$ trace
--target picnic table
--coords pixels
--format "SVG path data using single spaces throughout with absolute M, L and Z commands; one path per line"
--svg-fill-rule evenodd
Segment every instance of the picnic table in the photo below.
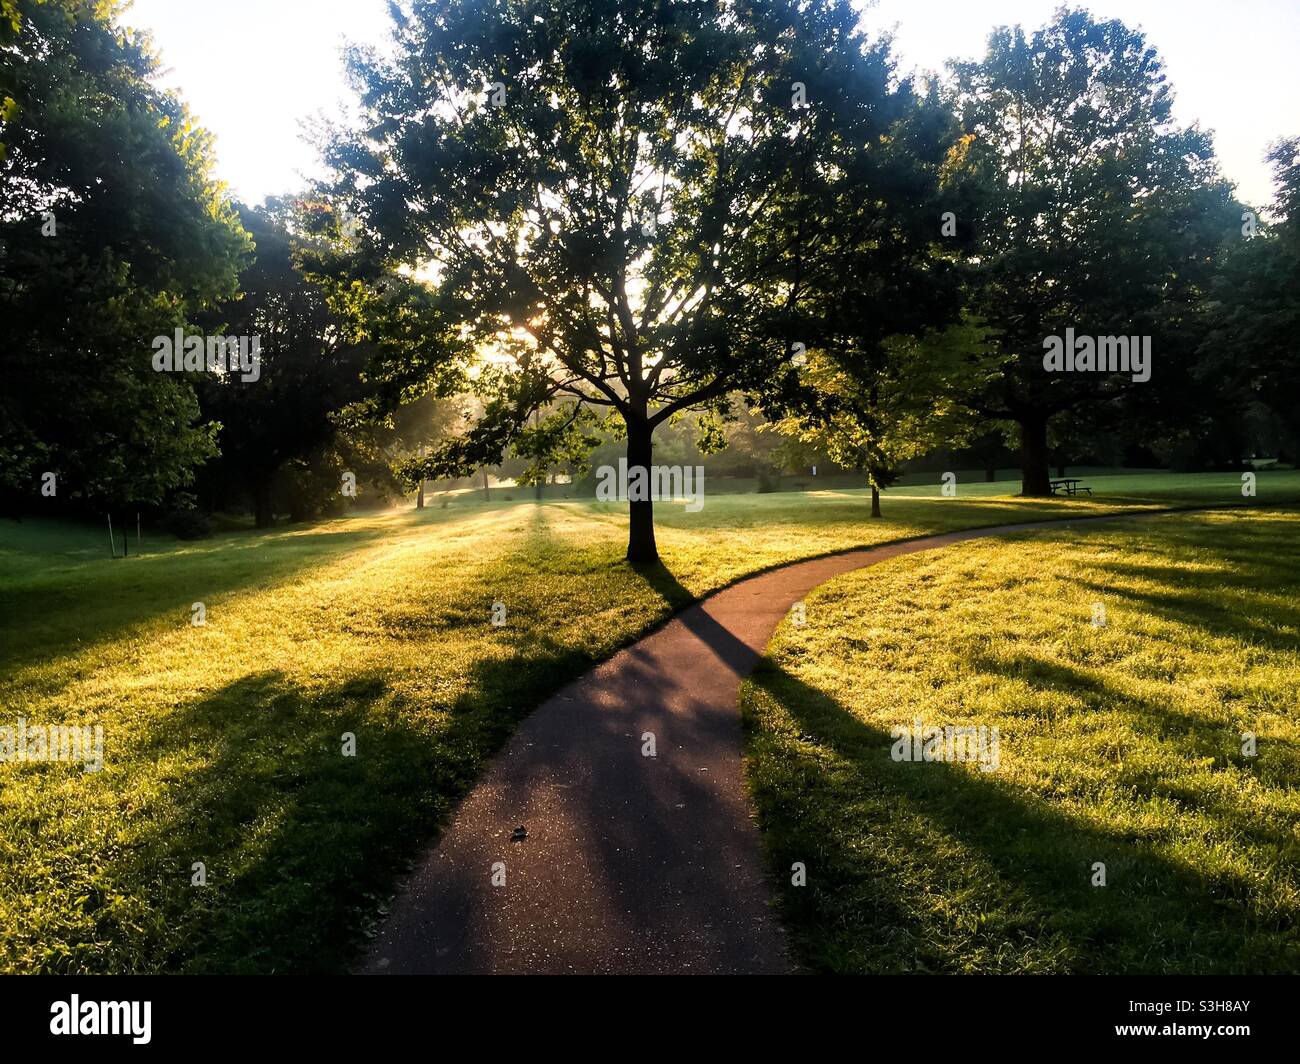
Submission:
M 1072 496 L 1081 491 L 1091 495 L 1090 487 L 1082 485 L 1079 478 L 1060 478 L 1049 481 L 1053 496 L 1061 491 Z

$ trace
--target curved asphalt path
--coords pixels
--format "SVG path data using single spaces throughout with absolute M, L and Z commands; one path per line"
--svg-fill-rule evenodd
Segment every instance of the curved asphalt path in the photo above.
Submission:
M 460 806 L 438 844 L 406 881 L 362 968 L 367 973 L 782 973 L 792 969 L 782 928 L 774 915 L 765 864 L 743 779 L 738 690 L 793 603 L 830 578 L 898 556 L 1010 532 L 1067 527 L 1172 511 L 1147 511 L 987 527 L 929 536 L 798 562 L 744 580 L 693 605 L 556 694 L 527 718 Z M 654 733 L 657 757 L 642 756 L 643 734 Z M 493 865 L 505 864 L 505 885 L 493 886 Z M 526 839 L 511 841 L 518 825 L 527 827 Z

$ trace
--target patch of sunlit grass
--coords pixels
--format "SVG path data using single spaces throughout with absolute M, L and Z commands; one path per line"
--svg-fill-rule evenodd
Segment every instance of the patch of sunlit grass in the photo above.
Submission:
M 821 970 L 865 972 L 1293 972 L 1300 968 L 1300 559 L 1300 515 L 1275 511 L 1168 517 L 972 543 L 897 559 L 835 580 L 806 597 L 806 626 L 784 625 L 741 699 L 749 736 L 749 772 L 787 917 L 806 963 Z M 999 730 L 999 767 L 988 773 L 972 762 L 892 760 L 895 727 L 982 725 Z M 798 860 L 807 866 L 807 887 L 790 886 L 790 866 Z M 1255 736 L 1256 756 L 1242 752 L 1246 733 Z M 1098 863 L 1105 865 L 1106 886 L 1093 886 Z
M 66 764 L 0 764 L 0 970 L 57 972 L 338 970 L 352 958 L 401 871 L 426 844 L 521 717 L 557 688 L 693 599 L 756 570 L 823 552 L 969 525 L 1104 512 L 1113 505 L 1096 500 L 886 499 L 884 520 L 871 520 L 863 492 L 821 497 L 793 494 L 708 497 L 702 513 L 658 506 L 664 571 L 641 573 L 623 563 L 627 518 L 622 508 L 589 502 L 514 503 L 363 514 L 310 526 L 229 532 L 192 544 L 150 537 L 124 561 L 107 558 L 107 531 L 39 521 L 0 524 L 0 664 L 5 672 L 0 724 L 102 723 L 106 733 L 105 768 L 94 774 Z M 489 623 L 496 600 L 509 611 L 504 628 Z M 196 602 L 205 604 L 206 626 L 190 625 Z M 342 756 L 345 732 L 356 736 L 356 757 Z M 197 862 L 205 865 L 207 886 L 192 886 Z

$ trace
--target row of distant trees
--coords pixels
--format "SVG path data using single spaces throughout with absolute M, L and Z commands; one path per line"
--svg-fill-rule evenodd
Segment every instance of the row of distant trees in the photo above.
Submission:
M 684 420 L 705 452 L 744 437 L 759 417 L 796 447 L 863 471 L 875 505 L 903 464 L 939 450 L 1018 448 L 1025 494 L 1047 495 L 1052 455 L 1109 453 L 1130 445 L 1206 466 L 1238 462 L 1264 426 L 1279 439 L 1296 439 L 1300 368 L 1294 340 L 1300 275 L 1300 144 L 1282 139 L 1270 153 L 1279 195 L 1268 215 L 1238 201 L 1219 171 L 1208 134 L 1175 124 L 1160 58 L 1137 30 L 1064 8 L 1041 30 L 995 29 L 982 60 L 955 64 L 942 85 L 898 76 L 887 39 L 868 38 L 843 0 L 699 4 L 658 0 L 394 4 L 392 53 L 348 52 L 360 118 L 320 135 L 327 176 L 306 193 L 252 209 L 230 202 L 212 177 L 212 142 L 177 98 L 154 85 L 160 61 L 145 37 L 120 28 L 120 5 L 69 0 L 0 0 L 0 360 L 0 472 L 8 507 L 33 508 L 44 473 L 55 472 L 63 505 L 248 506 L 263 525 L 280 512 L 307 519 L 338 503 L 341 474 L 390 491 L 509 464 L 524 482 L 583 467 L 592 450 L 618 440 L 632 465 L 653 462 L 657 435 Z M 262 370 L 255 382 L 227 374 L 154 372 L 149 341 L 176 329 L 261 337 Z M 1152 337 L 1152 378 L 1044 370 L 1043 339 L 1065 333 Z M 629 560 L 656 558 L 652 502 L 630 503 Z

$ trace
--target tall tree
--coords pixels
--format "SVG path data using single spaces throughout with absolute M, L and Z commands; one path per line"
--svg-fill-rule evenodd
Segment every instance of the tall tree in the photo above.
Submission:
M 211 172 L 211 137 L 193 123 L 180 99 L 154 86 L 159 63 L 147 37 L 120 28 L 114 22 L 125 5 L 107 0 L 5 0 L 0 48 L 6 67 L 0 103 L 0 345 L 5 386 L 0 392 L 0 480 L 9 501 L 37 497 L 44 472 L 56 474 L 57 500 L 154 502 L 191 479 L 196 465 L 214 452 L 212 426 L 201 425 L 193 387 L 185 376 L 153 371 L 151 340 L 184 324 L 197 310 L 232 292 L 248 239 Z
M 1117 21 L 1098 21 L 1082 10 L 1060 9 L 1049 24 L 1027 36 L 1020 26 L 996 29 L 984 60 L 954 64 L 956 101 L 966 137 L 952 171 L 953 198 L 973 211 L 974 311 L 998 332 L 1003 351 L 1012 358 L 1005 375 L 987 390 L 980 403 L 987 414 L 1019 425 L 1024 494 L 1049 495 L 1048 424 L 1055 415 L 1086 403 L 1114 399 L 1133 387 L 1132 375 L 1053 371 L 1044 365 L 1044 340 L 1072 328 L 1081 336 L 1151 336 L 1153 378 L 1190 359 L 1197 342 L 1196 312 L 1212 277 L 1216 249 L 1236 230 L 1240 209 L 1219 174 L 1209 137 L 1194 128 L 1177 128 L 1171 117 L 1172 96 L 1159 58 L 1140 33 Z
M 202 320 L 208 329 L 259 340 L 261 365 L 257 380 L 246 381 L 234 375 L 209 376 L 199 391 L 204 414 L 220 425 L 221 460 L 207 476 L 226 498 L 246 492 L 252 499 L 256 525 L 264 528 L 285 508 L 296 521 L 310 518 L 341 497 L 342 473 L 392 479 L 380 449 L 388 441 L 387 419 L 403 400 L 415 398 L 407 381 L 369 372 L 402 358 L 418 362 L 421 350 L 438 345 L 437 323 L 425 314 L 426 292 L 398 275 L 378 277 L 370 287 L 340 280 L 341 264 L 348 258 L 347 235 L 331 233 L 329 212 L 315 202 L 271 198 L 261 208 L 240 208 L 242 220 L 253 238 L 256 252 L 241 271 L 239 296 L 214 308 Z M 425 374 L 415 382 L 426 388 L 435 383 Z
M 291 462 L 309 462 L 332 444 L 339 430 L 331 416 L 361 396 L 360 377 L 367 357 L 359 344 L 350 343 L 331 307 L 327 288 L 313 284 L 294 264 L 293 203 L 271 198 L 261 209 L 240 208 L 243 223 L 252 236 L 256 251 L 241 273 L 239 296 L 212 309 L 205 323 L 212 330 L 224 329 L 231 336 L 257 337 L 261 362 L 258 379 L 247 381 L 231 375 L 204 380 L 200 392 L 204 413 L 220 425 L 221 459 L 208 476 L 228 501 L 233 493 L 246 491 L 251 496 L 257 528 L 272 524 L 276 489 L 285 472 Z
M 941 446 L 960 446 L 976 422 L 972 410 L 961 402 L 964 396 L 996 379 L 1000 358 L 985 344 L 983 327 L 970 320 L 960 322 L 962 304 L 955 225 L 943 212 L 941 180 L 959 138 L 951 114 L 933 91 L 922 98 L 874 152 L 849 152 L 843 161 L 848 177 L 832 210 L 846 222 L 824 231 L 822 268 L 809 278 L 810 296 L 801 309 L 800 332 L 813 344 L 804 380 L 811 385 L 812 402 L 780 421 L 782 429 L 809 443 L 824 445 L 838 464 L 864 469 L 871 489 L 872 516 L 880 517 L 880 493 L 896 479 L 899 464 Z M 910 189 L 909 196 L 881 202 L 877 190 L 881 186 Z
M 886 45 L 867 43 L 845 0 L 417 0 L 393 5 L 397 50 L 392 59 L 357 50 L 350 58 L 363 120 L 357 128 L 339 132 L 326 153 L 336 175 L 328 192 L 362 222 L 362 244 L 392 263 L 430 276 L 449 317 L 478 353 L 499 356 L 499 364 L 481 377 L 493 392 L 483 417 L 465 436 L 433 452 L 420 472 L 433 478 L 497 463 L 536 409 L 561 404 L 540 429 L 559 451 L 570 447 L 586 424 L 612 416 L 623 423 L 630 468 L 649 468 L 655 429 L 683 410 L 721 408 L 738 391 L 760 406 L 776 409 L 799 390 L 790 365 L 800 308 L 835 226 L 853 223 L 831 210 L 851 180 L 873 181 L 871 158 L 915 104 L 907 82 L 894 84 Z M 636 564 L 657 561 L 651 498 L 630 498 L 628 559 Z M 913 192 L 880 179 L 858 191 L 884 211 Z
M 873 518 L 881 516 L 880 493 L 896 481 L 901 464 L 941 448 L 959 448 L 969 441 L 982 422 L 963 399 L 998 376 L 1002 356 L 991 349 L 984 328 L 970 320 L 917 336 L 899 335 L 866 341 L 859 335 L 850 335 L 811 353 L 806 373 L 822 399 L 817 412 L 789 415 L 777 424 L 780 431 L 825 448 L 837 465 L 864 469 L 871 489 Z
M 1267 153 L 1273 169 L 1276 191 L 1272 224 L 1260 227 L 1253 237 L 1239 241 L 1225 263 L 1214 289 L 1208 329 L 1202 347 L 1204 360 L 1198 383 L 1217 392 L 1231 390 L 1251 396 L 1271 408 L 1295 438 L 1300 439 L 1300 346 L 1295 338 L 1300 334 L 1300 137 L 1281 138 Z M 1243 223 L 1243 234 L 1248 236 L 1254 228 L 1249 217 Z

